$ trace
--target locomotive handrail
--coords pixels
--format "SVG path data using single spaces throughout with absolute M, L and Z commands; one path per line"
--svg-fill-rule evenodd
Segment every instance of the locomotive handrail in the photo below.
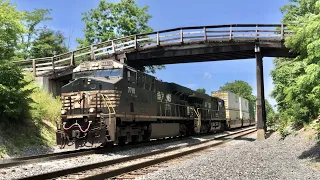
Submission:
M 111 107 L 113 111 L 113 113 L 110 111 L 110 108 L 108 102 L 109 100 L 110 105 L 111 103 L 111 101 L 109 97 L 105 94 L 101 94 L 103 98 L 106 103 L 107 109 L 108 107 L 108 113 L 110 118 L 111 113 L 112 114 L 116 114 L 114 107 L 111 106 Z M 104 96 L 106 96 L 108 100 L 108 101 L 106 100 Z
M 89 59 L 94 60 L 99 59 L 101 56 L 117 54 L 122 54 L 128 52 L 138 51 L 155 48 L 162 46 L 178 45 L 178 44 L 215 41 L 231 41 L 238 40 L 247 41 L 264 39 L 265 40 L 283 40 L 287 37 L 293 35 L 290 30 L 286 29 L 286 25 L 282 24 L 229 24 L 225 25 L 199 26 L 176 28 L 147 33 L 132 35 L 94 44 L 65 53 L 51 57 L 23 60 L 14 62 L 20 65 L 26 70 L 32 72 L 35 76 L 50 72 L 56 72 L 54 70 L 77 66 L 81 62 Z

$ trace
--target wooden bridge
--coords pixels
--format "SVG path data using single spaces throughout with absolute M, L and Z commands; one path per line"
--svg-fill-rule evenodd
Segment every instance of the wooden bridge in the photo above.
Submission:
M 284 39 L 293 34 L 282 24 L 231 24 L 229 25 L 201 26 L 191 27 L 186 27 L 171 29 L 149 33 L 133 35 L 95 44 L 62 54 L 51 57 L 47 57 L 17 61 L 14 62 L 21 66 L 27 71 L 32 72 L 36 76 L 44 76 L 58 73 L 61 77 L 66 72 L 70 73 L 75 66 L 84 61 L 110 58 L 114 58 L 136 68 L 143 66 L 152 65 L 197 62 L 236 59 L 240 59 L 255 58 L 254 48 L 258 45 L 261 50 L 262 56 L 281 57 L 293 57 L 284 45 Z

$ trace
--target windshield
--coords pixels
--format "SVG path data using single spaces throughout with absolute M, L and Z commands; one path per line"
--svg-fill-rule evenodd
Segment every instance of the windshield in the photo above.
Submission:
M 101 70 L 89 71 L 79 72 L 73 73 L 73 79 L 76 79 L 82 77 L 120 77 L 121 75 L 121 69 L 104 69 L 106 70 Z

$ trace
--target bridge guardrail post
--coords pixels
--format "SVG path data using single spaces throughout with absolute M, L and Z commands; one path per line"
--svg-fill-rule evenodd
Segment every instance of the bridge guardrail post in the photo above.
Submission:
M 285 39 L 284 38 L 284 26 L 282 22 L 281 27 L 281 40 Z
M 183 29 L 181 27 L 180 32 L 180 42 L 183 43 Z
M 204 27 L 204 40 L 206 43 L 207 39 L 206 27 Z
M 258 37 L 258 25 L 256 25 L 256 34 L 255 38 L 257 41 Z
M 91 60 L 95 60 L 94 48 L 92 44 L 90 47 L 90 52 L 91 50 L 90 56 Z
M 156 39 L 157 37 L 157 46 L 160 46 L 160 40 L 159 33 L 158 31 L 156 37 L 157 35 Z
M 114 54 L 115 52 L 115 45 L 113 40 L 111 41 L 112 43 L 112 50 Z
M 34 58 L 32 61 L 33 70 L 33 74 L 35 78 L 36 76 L 36 60 Z
M 56 56 L 55 54 L 51 59 L 52 59 L 52 67 L 54 73 L 55 71 L 55 65 L 54 60 Z
M 229 40 L 232 40 L 233 36 L 232 31 L 232 25 L 230 25 L 230 30 L 229 34 L 230 32 L 229 36 Z
M 74 52 L 75 51 L 72 51 L 70 59 L 71 59 L 70 64 L 70 66 L 75 66 Z
M 134 47 L 136 51 L 137 49 L 137 35 L 135 35 L 134 38 L 134 44 L 135 42 Z

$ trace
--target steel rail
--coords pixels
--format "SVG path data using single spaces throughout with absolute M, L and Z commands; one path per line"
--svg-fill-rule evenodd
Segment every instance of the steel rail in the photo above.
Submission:
M 73 174 L 89 170 L 93 170 L 97 168 L 114 165 L 143 158 L 172 151 L 178 150 L 183 148 L 196 146 L 199 145 L 210 142 L 211 141 L 220 139 L 237 134 L 245 132 L 243 135 L 256 131 L 254 127 L 250 127 L 248 128 L 239 130 L 230 134 L 225 134 L 220 136 L 216 138 L 214 138 L 197 143 L 180 146 L 151 152 L 127 157 L 120 158 L 102 162 L 91 164 L 76 167 L 47 173 L 23 178 L 21 179 L 50 179 Z M 94 176 L 89 177 L 89 179 L 98 179 L 115 176 L 119 175 L 130 170 L 131 171 L 137 169 L 142 168 L 142 164 L 133 167 L 129 167 L 127 170 L 121 169 L 113 171 L 112 171 Z M 161 160 L 154 160 L 151 162 L 156 163 L 157 163 Z M 144 164 L 144 166 L 149 166 L 153 164 L 151 164 Z M 182 157 L 183 154 L 178 155 Z M 224 141 L 222 142 L 228 142 L 226 141 L 228 140 Z
M 180 141 L 189 139 L 192 137 L 188 136 L 176 136 L 178 137 L 167 138 L 148 141 L 139 142 L 138 144 L 127 144 L 124 146 L 120 146 L 116 145 L 110 148 L 98 147 L 99 148 L 84 149 L 68 151 L 61 152 L 57 153 L 53 153 L 45 154 L 34 156 L 27 156 L 21 157 L 2 160 L 0 162 L 0 169 L 10 167 L 29 164 L 47 161 L 63 159 L 81 156 L 97 153 L 110 153 L 126 151 L 126 150 L 138 148 L 145 146 L 160 145 L 158 144 L 168 143 L 176 141 Z M 205 134 L 200 134 L 193 137 L 200 137 L 205 136 L 213 133 L 207 133 Z

